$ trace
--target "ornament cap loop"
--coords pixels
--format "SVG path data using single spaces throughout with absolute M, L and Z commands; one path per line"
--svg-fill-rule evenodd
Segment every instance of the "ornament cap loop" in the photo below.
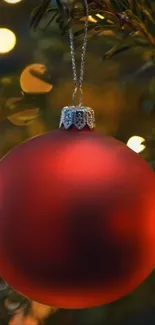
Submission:
M 75 127 L 77 130 L 81 130 L 87 127 L 91 130 L 93 130 L 95 127 L 95 117 L 94 110 L 88 107 L 78 106 L 67 106 L 63 108 L 61 112 L 61 116 L 60 121 L 59 128 L 63 128 L 68 129 L 71 127 Z
M 78 107 L 81 107 L 82 106 L 83 98 L 83 92 L 81 87 L 75 87 L 72 97 L 73 104 L 76 108 L 77 106 L 76 101 L 76 97 L 78 90 L 80 95 Z

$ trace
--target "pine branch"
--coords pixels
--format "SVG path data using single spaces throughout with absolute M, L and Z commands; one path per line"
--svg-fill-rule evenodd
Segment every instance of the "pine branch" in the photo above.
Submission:
M 155 45 L 155 6 L 152 0 L 95 0 L 91 1 L 89 0 L 89 6 L 90 22 L 89 31 L 94 35 L 101 35 L 105 29 L 112 30 L 115 34 L 116 40 L 118 35 L 121 36 L 120 45 L 116 44 L 110 52 L 104 55 L 104 58 L 108 58 L 116 54 L 119 49 L 124 48 L 126 41 L 130 42 L 129 48 L 138 46 L 147 47 L 154 51 Z M 43 0 L 39 12 L 35 11 L 35 15 L 33 14 L 31 19 L 30 26 L 33 30 L 41 29 L 40 24 L 44 20 L 45 16 L 49 15 L 49 19 L 48 22 L 42 30 L 46 30 L 54 21 L 58 24 L 61 34 L 65 34 L 71 26 L 76 30 L 78 25 L 82 27 L 74 32 L 77 37 L 83 33 L 83 25 L 85 17 L 84 6 L 78 2 L 70 2 L 69 5 L 59 0 L 56 0 L 57 6 L 55 7 L 51 7 L 49 1 Z
M 14 114 L 19 113 L 25 109 L 29 109 L 31 110 L 33 105 L 31 104 L 35 104 L 36 107 L 37 99 L 35 98 L 31 98 L 21 97 L 12 105 L 7 105 L 7 102 L 8 98 L 2 98 L 0 101 L 0 123 L 4 121 L 5 119 Z M 37 101 L 40 102 L 40 100 Z

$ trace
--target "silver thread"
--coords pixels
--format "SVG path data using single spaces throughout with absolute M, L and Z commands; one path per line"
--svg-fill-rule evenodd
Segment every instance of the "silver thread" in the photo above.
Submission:
M 88 29 L 89 13 L 88 4 L 87 0 L 82 0 L 84 1 L 85 17 L 85 23 L 83 39 L 82 46 L 81 60 L 80 69 L 80 74 L 79 79 L 78 81 L 77 73 L 76 60 L 75 55 L 75 51 L 74 40 L 73 31 L 71 27 L 69 30 L 70 47 L 71 53 L 72 65 L 73 75 L 73 79 L 75 87 L 72 98 L 73 102 L 73 105 L 76 106 L 76 97 L 78 90 L 80 94 L 80 101 L 78 105 L 80 107 L 82 106 L 83 96 L 82 88 L 84 73 L 85 62 L 85 58 L 87 46 L 87 39 Z

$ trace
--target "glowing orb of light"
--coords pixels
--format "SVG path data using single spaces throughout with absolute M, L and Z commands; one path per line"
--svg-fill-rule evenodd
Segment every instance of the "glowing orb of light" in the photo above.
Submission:
M 15 4 L 21 2 L 23 0 L 3 0 L 6 2 L 10 4 Z
M 139 153 L 143 151 L 146 147 L 143 143 L 145 140 L 145 139 L 139 136 L 134 136 L 130 138 L 127 143 L 127 146 L 131 149 L 137 153 Z
M 6 28 L 0 28 L 0 54 L 5 54 L 11 51 L 12 51 L 16 44 L 16 37 L 14 33 L 10 30 Z

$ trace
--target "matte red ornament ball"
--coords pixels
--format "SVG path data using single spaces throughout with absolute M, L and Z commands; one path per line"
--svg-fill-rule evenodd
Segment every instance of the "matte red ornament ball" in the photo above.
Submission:
M 21 144 L 6 155 L 0 162 L 0 274 L 8 283 L 25 296 L 44 304 L 64 308 L 78 308 L 93 307 L 114 301 L 133 291 L 148 276 L 155 266 L 155 175 L 146 162 L 124 144 L 111 137 L 104 137 L 95 132 L 59 130 L 39 136 Z

